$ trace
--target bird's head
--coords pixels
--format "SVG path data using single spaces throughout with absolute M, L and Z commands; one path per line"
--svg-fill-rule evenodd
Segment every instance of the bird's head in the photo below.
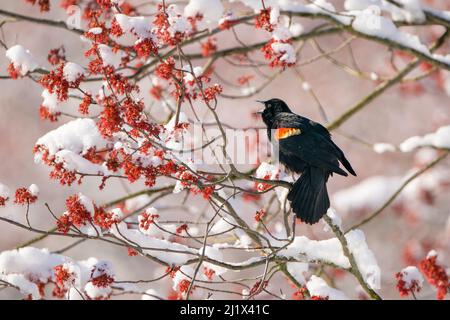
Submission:
M 262 118 L 265 123 L 268 127 L 271 127 L 274 117 L 279 113 L 291 113 L 291 111 L 285 102 L 279 99 L 274 98 L 266 101 L 262 101 L 258 100 L 257 102 L 264 104 L 264 109 L 256 113 L 263 115 L 262 116 Z

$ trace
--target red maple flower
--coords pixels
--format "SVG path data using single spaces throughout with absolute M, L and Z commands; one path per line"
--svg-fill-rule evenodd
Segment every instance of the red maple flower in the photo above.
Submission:
M 204 272 L 203 272 L 206 277 L 210 280 L 212 280 L 213 277 L 215 273 L 216 272 L 212 269 L 205 267 L 204 270 Z
M 201 45 L 202 53 L 203 57 L 208 57 L 212 55 L 217 49 L 216 39 L 212 37 L 209 37 L 206 42 L 201 43 Z
M 163 79 L 168 80 L 173 76 L 173 74 L 175 63 L 174 59 L 171 56 L 170 58 L 157 65 L 155 72 L 156 76 Z
M 139 227 L 144 230 L 148 230 L 149 226 L 154 223 L 155 219 L 159 218 L 159 215 L 157 214 L 149 214 L 145 212 L 141 214 L 138 219 L 139 221 Z
M 255 217 L 255 221 L 259 222 L 263 220 L 261 219 L 266 215 L 266 211 L 263 209 L 259 209 L 261 210 L 256 211 Z
M 73 273 L 72 273 L 63 265 L 58 265 L 54 267 L 55 275 L 55 283 L 61 287 L 65 287 L 69 281 L 70 281 L 74 282 Z
M 254 78 L 254 75 L 244 75 L 242 76 L 237 79 L 237 83 L 240 85 L 247 85 L 251 82 L 249 81 Z
M 66 61 L 65 53 L 65 49 L 64 46 L 61 46 L 61 47 L 53 49 L 50 50 L 48 55 L 47 58 L 47 59 L 50 64 L 55 66 L 61 63 Z
M 37 2 L 40 8 L 41 13 L 42 12 L 46 12 L 50 11 L 50 1 L 48 0 L 26 0 L 26 2 L 31 3 L 29 4 L 35 5 L 36 3 Z
M 150 38 L 145 38 L 147 39 L 142 39 L 135 43 L 134 48 L 138 56 L 138 57 L 146 59 L 152 55 L 156 55 L 158 53 L 158 49 L 156 45 Z
M 188 279 L 184 279 L 182 280 L 181 280 L 178 286 L 180 293 L 182 293 L 186 294 L 188 291 L 191 284 L 191 281 L 187 280 Z
M 127 251 L 128 256 L 137 256 L 138 254 L 138 252 L 134 249 L 129 247 L 128 246 Z
M 10 63 L 7 68 L 7 71 L 10 76 L 12 79 L 16 79 L 20 77 L 21 75 L 20 71 L 16 69 L 13 63 Z
M 268 9 L 262 9 L 259 14 L 255 19 L 255 27 L 259 29 L 264 29 L 269 32 L 272 32 L 274 29 L 273 25 L 270 22 L 270 14 L 271 8 L 266 8 Z
M 188 225 L 186 224 L 182 224 L 182 225 L 176 228 L 176 232 L 177 234 L 181 234 L 183 231 L 187 231 L 188 227 Z
M 400 294 L 400 296 L 407 296 L 411 293 L 413 296 L 421 290 L 422 286 L 423 279 L 416 267 L 408 267 L 397 273 L 394 277 L 397 279 L 397 283 L 396 287 Z
M 24 187 L 17 189 L 15 193 L 15 199 L 14 203 L 21 205 L 30 204 L 34 203 L 37 199 L 37 196 L 33 194 L 32 193 L 30 190 Z
M 448 276 L 444 267 L 440 266 L 437 262 L 437 255 L 433 251 L 428 254 L 428 256 L 419 263 L 419 268 L 426 278 L 430 285 L 436 287 L 437 291 L 437 299 L 442 300 L 444 299 L 450 288 L 449 280 Z
M 209 102 L 216 99 L 216 95 L 220 94 L 223 90 L 222 86 L 218 84 L 215 84 L 211 87 L 209 87 L 204 90 L 204 100 L 207 102 Z
M 78 109 L 81 114 L 85 114 L 85 115 L 89 113 L 89 107 L 92 103 L 92 96 L 88 94 L 87 94 L 85 95 L 84 95 L 83 99 L 80 105 L 79 104 L 79 109 Z
M 0 206 L 5 206 L 6 200 L 7 202 L 9 198 L 7 197 L 1 197 L 0 195 Z

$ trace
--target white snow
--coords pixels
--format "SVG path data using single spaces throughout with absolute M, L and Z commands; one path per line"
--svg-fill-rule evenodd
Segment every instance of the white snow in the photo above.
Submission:
M 414 136 L 405 140 L 405 141 L 400 144 L 400 150 L 403 152 L 409 152 L 414 150 L 420 147 L 428 146 L 438 148 L 446 149 L 450 149 L 450 125 L 448 126 L 444 126 L 439 128 L 436 132 L 424 135 L 425 136 Z
M 255 176 L 260 179 L 273 180 L 275 180 L 279 178 L 280 172 L 280 168 L 277 166 L 266 162 L 262 162 L 256 171 Z
M 102 287 L 95 286 L 92 282 L 88 282 L 85 286 L 84 289 L 88 297 L 92 299 L 104 299 L 108 297 L 112 291 L 111 287 L 110 286 Z
M 112 265 L 108 262 L 99 260 L 92 258 L 82 261 L 76 261 L 62 255 L 50 253 L 48 249 L 41 249 L 30 247 L 26 247 L 16 250 L 4 251 L 0 253 L 0 279 L 5 281 L 17 287 L 25 295 L 31 294 L 34 299 L 40 299 L 41 297 L 36 283 L 41 283 L 45 284 L 50 281 L 55 281 L 55 267 L 61 265 L 72 274 L 71 279 L 64 285 L 71 286 L 75 286 L 78 290 L 82 292 L 86 290 L 90 297 L 98 297 L 105 294 L 109 290 L 108 287 L 103 289 L 97 289 L 91 284 L 85 288 L 85 286 L 91 279 L 105 273 L 113 277 Z
M 31 195 L 36 196 L 38 196 L 39 192 L 39 188 L 36 184 L 32 184 L 28 187 L 28 191 L 29 191 Z
M 27 279 L 24 275 L 20 274 L 8 274 L 6 275 L 0 274 L 0 280 L 6 282 L 10 285 L 17 287 L 22 294 L 26 296 L 31 295 L 33 299 L 37 300 L 41 298 L 38 287 L 36 284 Z
M 192 255 L 197 255 L 198 251 L 181 244 L 172 242 L 166 240 L 156 239 L 145 235 L 138 230 L 132 229 L 128 229 L 127 225 L 123 222 L 121 222 L 114 226 L 110 230 L 115 236 L 128 242 L 132 245 L 137 244 L 144 248 L 143 252 L 163 261 L 171 265 L 182 265 L 190 259 L 196 257 Z
M 333 224 L 341 229 L 342 227 L 342 220 L 341 218 L 334 209 L 330 207 L 327 211 L 327 215 L 331 220 Z M 324 231 L 328 232 L 328 231 L 332 230 L 324 220 L 321 221 L 324 221 L 325 225 Z
M 6 251 L 0 252 L 0 274 L 22 274 L 27 277 L 41 282 L 46 283 L 48 279 L 52 277 L 53 268 L 57 265 L 65 263 L 67 259 L 59 255 L 52 254 L 46 249 L 39 249 L 31 247 L 26 247 L 16 250 Z
M 207 246 L 199 249 L 199 253 L 201 256 L 204 252 L 204 256 L 217 261 L 223 261 L 223 255 L 221 251 L 217 248 L 214 246 Z M 228 269 L 211 263 L 205 262 L 204 265 L 208 268 L 214 270 L 217 275 L 222 275 L 228 271 Z
M 105 175 L 110 174 L 105 165 L 94 164 L 81 156 L 91 148 L 96 148 L 96 150 L 102 150 L 108 145 L 108 141 L 104 140 L 98 130 L 94 120 L 87 118 L 71 121 L 49 132 L 37 140 L 36 145 L 43 146 L 48 151 L 50 156 L 55 156 L 56 163 L 64 163 L 64 167 L 68 170 L 74 170 L 89 174 L 96 174 L 101 173 Z M 42 152 L 38 151 L 35 155 L 35 163 L 42 163 Z
M 37 140 L 36 145 L 40 145 L 45 146 L 51 155 L 52 155 L 61 150 L 69 150 L 75 153 L 81 154 L 86 152 L 91 148 L 95 147 L 97 150 L 101 150 L 107 146 L 108 142 L 102 138 L 94 120 L 87 118 L 81 119 L 81 118 L 69 122 L 49 132 Z
M 328 300 L 348 300 L 349 298 L 341 291 L 331 287 L 321 278 L 314 275 L 312 275 L 308 282 L 307 281 L 306 286 L 312 297 L 313 296 L 317 296 L 330 299 Z
M 5 185 L 1 183 L 0 184 L 0 198 L 4 198 L 5 199 L 9 197 L 10 193 L 10 189 Z
M 116 52 L 112 52 L 114 51 L 108 46 L 103 44 L 99 44 L 98 47 L 98 51 L 101 58 L 102 58 L 103 64 L 105 67 L 109 66 L 113 66 L 114 68 L 118 68 L 122 61 L 121 57 L 122 59 L 123 54 L 120 50 Z
M 84 75 L 84 68 L 79 65 L 75 63 L 71 62 L 68 62 L 64 64 L 63 71 L 64 78 L 69 82 L 74 82 Z
M 168 15 L 168 21 L 170 26 L 168 29 L 169 33 L 173 36 L 174 36 L 178 33 L 185 34 L 190 33 L 192 30 L 192 26 L 185 16 L 182 15 L 179 11 L 177 6 L 172 4 L 173 5 L 169 5 L 166 11 Z
M 16 45 L 6 50 L 6 56 L 11 62 L 18 71 L 20 71 L 21 75 L 25 75 L 29 72 L 33 71 L 39 66 L 37 62 L 29 50 L 20 45 Z
M 173 280 L 173 290 L 178 291 L 179 291 L 179 287 L 178 287 L 181 282 L 181 281 L 186 280 L 191 281 L 192 276 L 193 277 L 195 272 L 193 268 L 189 265 L 185 265 L 180 267 L 180 268 L 175 274 L 172 280 Z
M 218 22 L 221 18 L 224 12 L 224 8 L 220 0 L 190 0 L 188 4 L 184 10 L 184 14 L 187 16 L 193 17 L 199 14 L 203 15 L 205 21 L 209 23 L 214 22 Z
M 308 272 L 309 267 L 308 263 L 296 262 L 289 262 L 286 264 L 288 272 L 301 284 L 305 284 L 306 282 L 304 275 L 304 273 Z
M 287 43 L 275 42 L 271 44 L 271 47 L 275 54 L 280 55 L 281 55 L 280 61 L 283 61 L 289 64 L 297 62 L 296 61 L 296 57 L 294 48 L 291 44 Z
M 394 145 L 387 143 L 376 143 L 373 145 L 373 149 L 375 152 L 380 154 L 388 152 L 394 152 L 396 151 L 396 147 Z
M 412 266 L 408 266 L 400 271 L 400 272 L 402 279 L 405 283 L 404 287 L 407 289 L 411 289 L 414 285 L 416 285 L 420 288 L 422 287 L 424 280 L 423 276 L 417 268 L 418 267 Z
M 304 236 L 297 236 L 289 246 L 279 252 L 279 255 L 288 258 L 295 258 L 309 262 L 320 261 L 333 264 L 343 268 L 350 268 L 350 263 L 343 253 L 342 246 L 337 238 L 333 238 L 325 240 L 312 240 Z
M 196 77 L 197 78 L 200 77 L 203 73 L 203 68 L 200 66 L 196 66 L 191 69 L 190 66 L 184 66 L 183 69 L 185 72 L 184 81 L 187 83 L 194 81 Z
M 350 268 L 350 263 L 344 254 L 341 244 L 337 238 L 333 238 L 325 240 L 312 240 L 304 236 L 297 236 L 289 246 L 279 252 L 279 256 L 298 259 L 299 261 L 312 262 L 322 262 L 332 264 L 342 268 Z M 374 255 L 367 245 L 364 234 L 361 230 L 352 230 L 345 235 L 350 252 L 352 253 L 364 279 L 372 289 L 378 289 L 380 284 L 380 278 L 381 274 L 380 269 Z
M 61 105 L 59 101 L 58 100 L 56 92 L 52 93 L 51 93 L 46 89 L 44 89 L 41 95 L 44 100 L 43 101 L 41 105 L 47 108 L 51 113 L 55 113 L 60 111 L 61 110 L 60 105 Z
M 141 296 L 141 300 L 158 300 L 163 299 L 161 295 L 156 290 L 152 289 L 149 289 L 144 292 L 146 293 Z
M 116 14 L 115 17 L 116 20 L 119 25 L 124 33 L 132 32 L 136 34 L 138 38 L 148 38 L 152 37 L 151 33 L 152 27 L 153 29 L 152 21 L 151 17 L 146 17 L 142 16 L 132 17 L 122 14 Z
M 351 11 L 355 11 L 364 10 L 370 8 L 390 13 L 393 20 L 396 21 L 417 22 L 419 23 L 425 21 L 425 15 L 420 0 L 396 0 L 401 6 L 397 6 L 388 2 L 384 0 L 346 0 L 344 6 L 346 10 Z
M 103 31 L 104 30 L 100 27 L 93 27 L 95 28 L 91 28 L 87 31 L 92 34 L 97 35 L 101 34 Z
M 345 235 L 347 241 L 349 250 L 353 255 L 360 271 L 361 271 L 363 278 L 372 289 L 380 289 L 381 271 L 379 267 L 376 259 L 373 253 L 369 248 L 366 241 L 364 233 L 360 230 L 352 230 Z
M 427 254 L 426 258 L 428 259 L 434 257 L 438 255 L 437 251 L 433 249 L 434 250 L 430 250 Z
M 428 48 L 420 42 L 418 36 L 398 30 L 393 21 L 374 12 L 374 10 L 368 9 L 360 12 L 357 12 L 352 24 L 353 29 L 360 32 L 368 35 L 386 39 L 410 48 L 427 55 L 430 55 Z

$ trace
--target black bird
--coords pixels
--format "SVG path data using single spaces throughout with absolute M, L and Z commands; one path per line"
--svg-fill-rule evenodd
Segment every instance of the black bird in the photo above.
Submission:
M 322 125 L 292 112 L 284 101 L 277 99 L 271 99 L 267 101 L 257 101 L 265 104 L 265 109 L 261 112 L 263 121 L 267 126 L 269 141 L 279 143 L 279 160 L 288 170 L 301 174 L 300 178 L 294 183 L 287 197 L 296 216 L 306 223 L 311 224 L 318 222 L 327 211 L 330 206 L 326 183 L 333 172 L 343 176 L 349 176 L 339 165 L 340 162 L 350 174 L 356 176 L 355 172 L 341 149 L 332 141 L 330 132 Z

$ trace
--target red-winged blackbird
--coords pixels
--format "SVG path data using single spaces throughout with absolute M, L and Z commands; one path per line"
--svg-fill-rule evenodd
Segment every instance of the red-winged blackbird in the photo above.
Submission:
M 296 216 L 306 223 L 311 224 L 317 223 L 327 211 L 330 206 L 326 185 L 329 176 L 335 173 L 344 176 L 349 176 L 339 165 L 339 161 L 353 176 L 357 175 L 342 151 L 331 139 L 331 135 L 325 127 L 311 120 L 293 113 L 284 101 L 277 99 L 272 99 L 267 101 L 257 101 L 265 104 L 265 109 L 261 112 L 263 121 L 267 126 L 269 140 L 275 139 L 279 146 L 279 160 L 288 170 L 302 174 L 290 190 L 287 197 Z

